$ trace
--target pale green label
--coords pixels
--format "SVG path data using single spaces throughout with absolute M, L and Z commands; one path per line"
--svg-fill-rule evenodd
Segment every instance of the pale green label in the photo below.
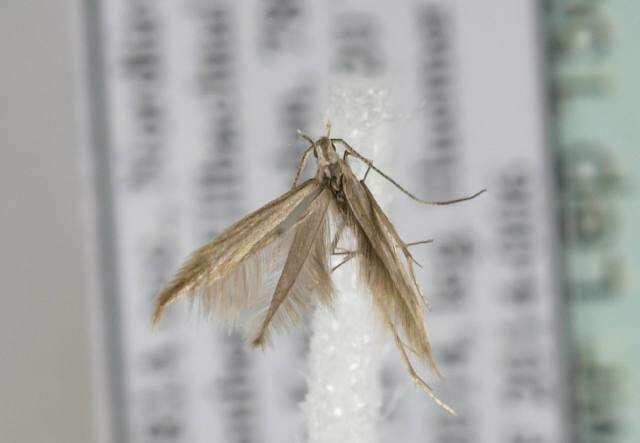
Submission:
M 638 182 L 640 159 L 640 59 L 637 52 L 640 39 L 640 3 L 636 0 L 556 0 L 551 7 L 550 24 L 554 115 L 551 120 L 559 161 L 559 179 L 565 279 L 565 293 L 568 298 L 572 347 L 571 378 L 573 385 L 574 433 L 578 442 L 640 442 L 640 280 L 638 274 L 640 270 L 640 198 Z

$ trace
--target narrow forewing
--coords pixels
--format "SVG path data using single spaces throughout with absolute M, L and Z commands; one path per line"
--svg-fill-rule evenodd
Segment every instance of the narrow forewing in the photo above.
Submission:
M 293 238 L 293 228 L 306 216 L 307 210 L 321 193 L 323 188 L 315 179 L 310 179 L 235 223 L 209 242 L 193 253 L 174 278 L 158 295 L 153 320 L 158 321 L 167 305 L 183 295 L 187 295 L 207 312 L 221 311 L 220 319 L 229 323 L 236 321 L 244 308 L 258 307 L 265 302 L 265 290 L 283 264 Z
M 269 306 L 263 318 L 260 323 L 260 327 L 252 341 L 253 346 L 262 345 L 267 338 L 267 332 L 270 327 L 278 328 L 299 321 L 302 315 L 319 301 L 328 304 L 332 300 L 333 292 L 329 267 L 328 244 L 330 244 L 327 211 L 332 198 L 331 192 L 325 188 L 309 207 L 308 213 L 295 229 L 295 234 Z
M 364 184 L 359 181 L 346 165 L 344 172 L 344 190 L 347 202 L 347 221 L 357 238 L 360 280 L 370 289 L 377 308 L 381 310 L 384 318 L 388 318 L 390 322 L 402 332 L 410 349 L 437 374 L 438 372 L 427 335 L 420 303 L 420 295 L 409 264 L 398 256 L 396 248 L 395 233 L 385 226 L 385 216 L 381 215 L 379 207 Z

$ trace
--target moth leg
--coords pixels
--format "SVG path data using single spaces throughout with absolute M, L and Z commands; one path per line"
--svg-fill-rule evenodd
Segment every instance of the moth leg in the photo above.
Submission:
M 396 345 L 400 352 L 404 364 L 413 382 L 429 395 L 432 399 L 432 400 L 446 411 L 452 415 L 457 416 L 455 410 L 442 401 L 434 392 L 432 388 L 419 376 L 413 367 L 405 349 L 404 344 L 399 335 L 395 326 L 389 318 L 387 314 L 383 312 L 385 318 L 385 322 L 393 334 Z
M 405 243 L 404 246 L 411 247 L 409 246 L 414 246 L 422 244 L 427 244 L 432 243 L 435 241 L 432 239 L 425 239 L 427 240 L 417 241 L 418 242 Z
M 331 243 L 331 247 L 332 255 L 338 248 L 338 244 L 346 227 L 344 220 L 340 220 L 340 221 L 337 228 L 336 233 Z
M 369 173 L 373 166 L 371 161 L 369 160 L 364 162 L 368 165 L 368 167 L 363 177 L 360 181 L 363 185 Z M 350 148 L 345 149 L 344 153 L 343 154 L 343 161 L 347 162 L 347 158 L 351 153 L 350 149 L 353 150 L 353 148 L 348 147 Z M 340 139 L 332 139 L 332 142 L 342 143 L 346 148 L 348 146 L 344 140 Z
M 337 269 L 355 257 L 357 251 L 349 250 L 342 250 L 342 248 L 334 247 L 331 255 L 340 256 L 346 256 L 346 258 L 339 263 L 339 264 L 332 268 L 331 273 Z M 404 244 L 405 247 L 409 247 L 422 244 L 431 243 L 433 242 L 433 239 L 426 240 Z M 420 267 L 423 267 L 414 259 L 411 255 L 411 258 L 415 264 L 416 264 Z M 430 308 L 430 303 L 424 300 L 426 305 Z M 401 247 L 399 244 L 397 247 Z M 340 251 L 337 249 L 341 249 Z
M 414 284 L 418 291 L 420 295 L 421 299 L 428 310 L 431 311 L 432 307 L 431 303 L 425 296 L 417 281 L 414 270 L 412 264 L 416 264 L 418 267 L 423 268 L 422 266 L 413 256 L 408 250 L 409 247 L 424 244 L 432 243 L 434 239 L 428 239 L 426 240 L 408 243 L 404 243 L 401 245 L 397 245 L 397 247 L 401 248 L 408 262 L 410 274 Z
M 399 248 L 403 249 L 418 245 L 425 244 L 429 244 L 434 242 L 434 240 L 432 239 L 426 239 L 428 240 L 416 241 L 418 242 L 404 243 L 395 246 Z M 422 268 L 422 265 L 417 261 L 415 259 L 411 254 L 407 258 L 411 259 L 412 262 L 421 268 Z
M 434 240 L 432 239 L 426 239 L 428 240 L 416 241 L 418 242 L 404 243 L 401 245 L 396 246 L 401 248 L 403 247 L 407 248 L 410 247 L 423 244 L 429 244 L 434 242 Z M 422 268 L 422 265 L 417 261 L 415 259 L 411 254 L 409 257 L 413 263 L 417 265 L 418 267 Z
M 332 273 L 342 266 L 343 265 L 355 257 L 355 253 L 349 251 L 344 253 L 336 254 L 333 255 L 346 255 L 346 258 L 339 263 L 331 269 Z
M 405 194 L 418 203 L 430 205 L 447 205 L 470 200 L 475 198 L 485 192 L 486 192 L 486 188 L 480 191 L 471 195 L 455 199 L 439 201 L 437 200 L 425 200 L 419 198 L 407 190 L 389 176 L 375 166 L 373 162 L 360 154 L 343 139 L 336 138 L 331 140 L 332 142 L 342 144 L 345 148 L 346 152 L 362 161 L 371 169 L 375 171 Z
M 313 143 L 312 145 L 305 149 L 300 158 L 299 165 L 292 185 L 292 189 L 296 187 L 299 179 L 305 166 L 309 156 L 314 146 Z M 301 136 L 306 137 L 301 133 L 300 132 Z
M 331 269 L 331 272 L 333 272 L 353 258 L 355 255 L 355 251 L 349 251 L 339 247 L 338 244 L 339 242 L 345 227 L 343 222 L 338 229 L 334 238 L 331 245 L 331 254 L 337 256 L 346 256 L 343 260 Z
M 367 169 L 363 177 L 360 181 L 363 183 L 364 183 L 369 173 L 372 168 L 372 166 L 373 165 L 369 164 Z
M 409 270 L 412 280 L 420 295 L 421 299 L 428 310 L 431 311 L 432 307 L 431 303 L 425 296 L 420 286 L 417 281 L 414 270 L 412 264 L 416 265 L 422 269 L 423 267 L 413 256 L 408 250 L 408 248 L 417 245 L 433 243 L 433 239 L 424 240 L 415 242 L 407 243 L 402 242 L 402 244 L 396 246 L 397 248 L 401 248 L 408 262 L 409 266 Z M 402 240 L 398 238 L 398 241 L 402 241 Z

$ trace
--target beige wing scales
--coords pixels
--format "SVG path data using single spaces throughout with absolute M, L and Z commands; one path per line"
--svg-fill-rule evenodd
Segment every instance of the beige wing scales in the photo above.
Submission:
M 293 323 L 301 317 L 303 310 L 312 305 L 317 295 L 320 300 L 330 297 L 331 285 L 327 286 L 329 271 L 324 236 L 328 235 L 326 224 L 319 224 L 306 261 L 300 266 L 299 276 L 281 298 L 267 322 L 264 317 L 284 268 L 300 229 L 306 229 L 312 221 L 316 221 L 327 198 L 327 192 L 316 180 L 311 179 L 238 221 L 211 241 L 193 253 L 174 278 L 158 295 L 153 318 L 154 322 L 159 321 L 166 306 L 185 295 L 207 315 L 215 315 L 222 323 L 233 326 L 242 326 L 247 319 L 260 320 L 260 341 L 256 335 L 253 340 L 257 344 L 263 343 L 271 326 L 280 327 Z
M 252 345 L 257 346 L 264 344 L 268 337 L 267 329 L 270 324 L 275 328 L 297 323 L 305 312 L 309 310 L 319 301 L 325 304 L 331 304 L 334 292 L 330 271 L 327 247 L 330 243 L 329 236 L 329 220 L 327 216 L 328 208 L 332 198 L 329 190 L 325 189 L 313 202 L 308 209 L 308 215 L 298 224 L 282 271 L 279 278 L 270 304 L 252 341 Z
M 442 407 L 450 413 L 456 413 L 436 396 L 432 389 L 415 371 L 408 356 L 407 348 L 439 376 L 431 346 L 429 342 L 422 312 L 421 295 L 413 274 L 410 254 L 406 253 L 404 259 L 397 254 L 396 248 L 407 249 L 365 185 L 359 181 L 348 168 L 344 168 L 344 191 L 346 196 L 345 221 L 354 235 L 357 243 L 359 278 L 369 289 L 384 324 L 389 328 L 399 349 L 402 358 L 414 382 L 418 385 Z

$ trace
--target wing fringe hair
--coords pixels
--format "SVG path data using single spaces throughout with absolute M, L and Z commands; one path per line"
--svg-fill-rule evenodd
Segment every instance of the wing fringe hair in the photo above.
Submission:
M 165 308 L 182 295 L 186 295 L 208 315 L 217 314 L 218 319 L 230 326 L 247 326 L 251 346 L 263 346 L 269 339 L 272 332 L 297 323 L 318 303 L 331 306 L 335 291 L 331 279 L 330 256 L 339 240 L 342 229 L 346 227 L 355 240 L 355 254 L 360 282 L 369 290 L 382 321 L 391 332 L 412 380 L 446 410 L 455 415 L 453 410 L 436 397 L 432 389 L 415 371 L 408 355 L 407 349 L 439 376 L 422 313 L 422 295 L 415 278 L 411 254 L 365 184 L 345 165 L 342 169 L 342 184 L 344 198 L 335 196 L 329 187 L 312 178 L 237 222 L 194 253 L 158 297 L 153 317 L 154 323 L 160 319 Z M 331 223 L 341 228 L 332 234 Z
M 159 321 L 166 307 L 182 295 L 186 295 L 207 315 L 217 314 L 218 319 L 230 326 L 245 326 L 253 333 L 250 342 L 253 346 L 261 346 L 268 340 L 270 329 L 283 329 L 300 321 L 304 313 L 319 301 L 330 305 L 334 292 L 330 274 L 328 246 L 329 225 L 326 215 L 331 198 L 329 191 L 311 179 L 235 223 L 212 240 L 193 253 L 174 278 L 158 296 L 153 317 L 154 323 Z M 246 312 L 253 313 L 250 319 L 246 318 Z
M 383 322 L 391 331 L 404 363 L 413 381 L 427 393 L 434 401 L 451 414 L 455 415 L 455 411 L 438 398 L 432 389 L 415 371 L 407 354 L 407 348 L 424 364 L 430 368 L 436 375 L 440 376 L 428 338 L 422 311 L 422 295 L 416 281 L 413 270 L 413 258 L 405 245 L 365 184 L 356 178 L 350 170 L 346 170 L 343 177 L 346 200 L 342 212 L 346 225 L 355 237 L 360 281 L 370 290 L 374 303 Z M 403 251 L 404 260 L 396 253 L 397 247 Z

